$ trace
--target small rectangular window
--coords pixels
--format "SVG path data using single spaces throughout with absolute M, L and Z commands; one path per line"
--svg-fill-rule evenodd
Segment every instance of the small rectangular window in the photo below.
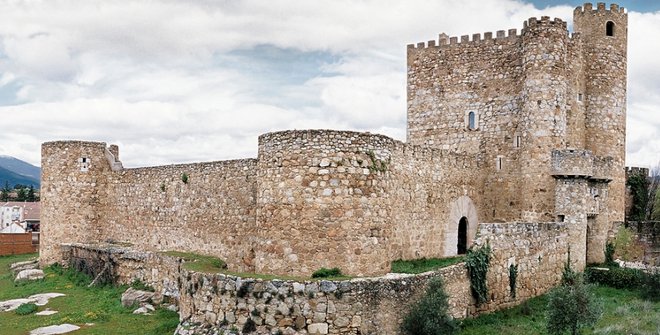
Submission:
M 514 138 L 514 148 L 520 148 L 521 146 L 521 136 L 519 135 L 515 135 Z
M 80 167 L 81 172 L 87 172 L 89 169 L 91 161 L 90 159 L 86 157 L 83 157 L 79 159 Z
M 565 215 L 558 215 L 557 218 L 557 222 L 564 222 L 565 220 Z
M 502 169 L 502 158 L 504 157 L 500 156 L 497 156 L 496 161 L 496 169 L 497 171 L 501 171 Z
M 577 96 L 577 101 L 579 102 L 583 102 L 583 95 L 582 93 L 578 93 Z

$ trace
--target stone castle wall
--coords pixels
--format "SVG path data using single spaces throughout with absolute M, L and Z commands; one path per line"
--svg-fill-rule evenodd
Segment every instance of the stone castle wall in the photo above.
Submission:
M 408 309 L 423 295 L 429 280 L 436 277 L 442 278 L 449 297 L 450 312 L 454 317 L 461 318 L 508 307 L 545 292 L 560 280 L 562 267 L 568 256 L 568 236 L 566 226 L 560 223 L 514 223 L 510 224 L 481 224 L 478 228 L 477 244 L 482 246 L 487 243 L 491 246 L 493 255 L 488 275 L 489 301 L 477 308 L 470 294 L 469 280 L 464 262 L 432 272 L 416 275 L 392 274 L 382 277 L 362 278 L 340 281 L 319 281 L 267 280 L 237 277 L 232 275 L 195 273 L 184 269 L 178 259 L 153 253 L 137 252 L 124 248 L 106 246 L 68 245 L 66 258 L 70 265 L 94 275 L 106 270 L 108 280 L 126 284 L 138 279 L 156 288 L 156 299 L 173 299 L 179 303 L 181 321 L 198 330 L 190 334 L 212 333 L 214 329 L 236 326 L 239 330 L 250 319 L 255 322 L 258 334 L 270 334 L 278 329 L 285 334 L 300 332 L 327 334 L 400 334 L 399 326 Z M 509 286 L 508 267 L 512 264 L 519 265 L 516 298 L 512 297 Z
M 51 235 L 51 244 L 76 242 L 117 241 L 138 245 L 147 250 L 182 250 L 214 255 L 226 261 L 232 270 L 307 276 L 321 267 L 339 267 L 346 273 L 356 275 L 376 275 L 386 273 L 392 260 L 456 255 L 458 220 L 463 216 L 469 217 L 470 244 L 479 220 L 471 197 L 479 198 L 477 164 L 471 157 L 442 150 L 405 144 L 385 136 L 353 132 L 311 130 L 270 133 L 260 137 L 258 158 L 241 160 L 128 169 L 119 167 L 117 146 L 106 148 L 104 143 L 62 142 L 44 144 L 44 173 L 49 176 L 56 173 L 69 174 L 66 179 L 49 178 L 44 180 L 46 195 L 45 225 L 51 227 L 68 221 L 81 208 L 87 211 L 78 224 Z M 79 199 L 89 198 L 89 206 L 72 207 L 66 192 L 83 193 Z M 83 171 L 79 161 L 84 158 L 92 164 Z M 90 146 L 94 151 L 76 150 L 81 146 Z M 53 254 L 43 260 L 58 261 Z
M 256 204 L 256 159 L 230 161 L 163 166 L 146 168 L 128 169 L 107 174 L 107 186 L 104 190 L 103 208 L 99 209 L 100 223 L 99 241 L 113 240 L 131 243 L 149 250 L 182 250 L 214 255 L 224 260 L 236 271 L 254 271 L 251 247 L 257 228 L 255 224 Z M 182 180 L 184 173 L 187 177 L 187 183 Z

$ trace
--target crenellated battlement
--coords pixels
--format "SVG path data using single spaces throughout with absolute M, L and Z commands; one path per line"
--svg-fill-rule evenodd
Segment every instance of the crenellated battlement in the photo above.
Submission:
M 421 49 L 437 47 L 451 47 L 468 45 L 501 41 L 515 41 L 521 36 L 516 28 L 506 30 L 499 30 L 494 33 L 492 32 L 487 32 L 483 33 L 483 38 L 481 33 L 477 33 L 470 35 L 454 36 L 450 37 L 444 33 L 439 34 L 438 40 L 430 40 L 426 42 L 420 42 L 416 44 L 408 44 L 407 49 Z
M 605 13 L 625 15 L 625 7 L 621 7 L 617 4 L 610 4 L 609 11 L 606 7 L 606 4 L 602 2 L 597 3 L 596 8 L 594 8 L 592 3 L 586 3 L 582 6 L 579 6 L 574 9 L 574 15 L 582 15 L 586 13 L 591 14 L 595 12 L 600 13 Z
M 478 33 L 470 35 L 454 36 L 450 37 L 444 33 L 439 34 L 438 40 L 430 40 L 426 42 L 420 42 L 416 44 L 408 44 L 406 48 L 411 49 L 442 48 L 464 46 L 469 45 L 502 42 L 512 42 L 517 41 L 521 34 L 527 30 L 534 28 L 553 27 L 559 27 L 567 31 L 567 22 L 559 18 L 555 18 L 551 20 L 549 16 L 542 16 L 540 19 L 535 17 L 530 18 L 523 23 L 523 28 L 520 32 L 515 28 L 504 30 L 499 30 L 495 32 L 486 32 L 482 34 Z
M 523 23 L 523 31 L 533 28 L 540 27 L 550 27 L 557 26 L 563 29 L 567 29 L 567 23 L 563 20 L 559 18 L 555 18 L 551 20 L 549 16 L 543 16 L 539 19 L 535 17 L 530 18 Z

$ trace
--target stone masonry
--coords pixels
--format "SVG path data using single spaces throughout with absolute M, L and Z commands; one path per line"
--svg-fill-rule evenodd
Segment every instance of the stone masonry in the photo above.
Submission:
M 258 157 L 249 159 L 128 169 L 122 167 L 118 147 L 99 142 L 61 141 L 42 144 L 42 230 L 41 263 L 63 262 L 62 243 L 126 242 L 147 251 L 178 250 L 214 255 L 225 260 L 233 271 L 305 276 L 322 267 L 338 267 L 350 275 L 367 276 L 387 274 L 392 260 L 452 256 L 477 242 L 481 223 L 550 222 L 566 225 L 566 233 L 540 249 L 568 243 L 578 270 L 587 263 L 602 261 L 608 231 L 624 217 L 627 15 L 622 7 L 602 4 L 580 6 L 574 10 L 574 32 L 570 35 L 565 21 L 546 17 L 528 19 L 520 32 L 515 29 L 455 38 L 441 34 L 438 40 L 408 46 L 408 123 L 406 143 L 376 134 L 328 130 L 284 131 L 260 135 Z

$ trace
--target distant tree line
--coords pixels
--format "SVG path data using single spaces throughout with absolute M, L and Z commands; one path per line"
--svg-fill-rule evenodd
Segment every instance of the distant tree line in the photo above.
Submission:
M 7 201 L 28 202 L 34 202 L 40 200 L 38 195 L 36 195 L 35 189 L 33 185 L 26 186 L 28 185 L 16 184 L 12 189 L 10 186 L 8 181 L 5 181 L 5 185 L 0 190 L 0 201 L 7 202 Z

